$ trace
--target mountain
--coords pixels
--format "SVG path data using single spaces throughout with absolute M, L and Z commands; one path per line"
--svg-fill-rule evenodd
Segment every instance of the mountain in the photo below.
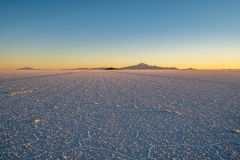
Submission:
M 109 67 L 111 68 L 106 68 L 103 70 L 122 70 L 118 68 Z
M 175 70 L 178 68 L 172 67 L 165 67 L 151 66 L 144 63 L 138 63 L 140 64 L 136 65 L 120 68 L 123 69 L 168 69 Z
M 192 68 L 189 68 L 185 69 L 181 69 L 184 70 L 198 70 L 193 68 Z
M 17 69 L 18 70 L 36 70 L 34 68 L 26 67 Z

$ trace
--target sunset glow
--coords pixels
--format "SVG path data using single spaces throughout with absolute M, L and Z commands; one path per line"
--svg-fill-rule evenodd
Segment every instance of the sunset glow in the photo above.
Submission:
M 149 2 L 145 1 L 93 1 L 89 2 L 81 1 L 73 1 L 69 2 L 65 1 L 4 1 L 0 1 L 0 69 L 15 69 L 27 66 L 42 69 L 85 68 L 112 67 L 123 67 L 143 62 L 152 65 L 167 67 L 207 69 L 240 69 L 240 23 L 239 19 L 240 11 L 240 1 L 187 1 L 153 1 Z

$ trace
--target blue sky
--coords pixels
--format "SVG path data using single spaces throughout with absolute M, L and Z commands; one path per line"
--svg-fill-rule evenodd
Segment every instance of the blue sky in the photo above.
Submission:
M 236 0 L 229 1 L 225 0 L 185 0 L 181 1 L 177 0 L 163 1 L 164 0 L 149 1 L 141 0 L 91 1 L 35 0 L 37 1 L 24 0 L 20 1 L 6 0 L 0 0 L 0 68 L 7 69 L 11 69 L 28 66 L 38 68 L 62 68 L 95 67 L 108 66 L 119 67 L 143 62 L 153 65 L 183 68 L 192 67 L 202 69 L 240 68 L 240 1 Z

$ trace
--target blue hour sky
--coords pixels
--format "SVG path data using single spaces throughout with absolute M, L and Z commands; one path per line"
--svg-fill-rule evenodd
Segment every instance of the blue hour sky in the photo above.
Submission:
M 240 68 L 240 0 L 171 0 L 167 1 L 161 0 L 113 0 L 104 1 L 90 0 L 79 1 L 55 0 L 0 0 L 0 69 L 14 69 L 27 66 L 37 68 L 51 68 L 55 69 L 68 68 L 93 67 L 121 67 L 136 64 L 142 62 L 152 65 L 167 67 L 187 68 L 191 67 L 201 69 L 233 69 Z

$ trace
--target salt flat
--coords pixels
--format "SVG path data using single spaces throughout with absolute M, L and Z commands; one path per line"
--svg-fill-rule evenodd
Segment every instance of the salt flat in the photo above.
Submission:
M 94 70 L 86 71 L 63 71 L 0 71 L 0 159 L 175 159 L 240 159 L 240 71 L 137 71 L 131 70 L 107 71 L 103 70 L 99 71 Z

